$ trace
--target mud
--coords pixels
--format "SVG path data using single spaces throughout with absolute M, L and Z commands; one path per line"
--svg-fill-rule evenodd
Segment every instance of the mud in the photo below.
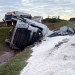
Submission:
M 7 61 L 14 56 L 14 52 L 12 51 L 10 52 L 6 52 L 0 56 L 0 65 L 4 64 L 5 62 L 6 64 L 6 60 Z
M 12 50 L 8 45 L 6 48 L 5 52 L 1 53 L 0 54 L 0 65 L 3 65 L 4 64 L 9 60 L 18 54 L 24 51 L 25 50 L 29 49 L 30 48 L 34 46 L 31 45 L 27 47 L 23 50 Z
M 0 56 L 0 65 L 1 65 L 5 64 L 8 60 L 15 56 L 21 52 L 23 51 L 21 50 L 12 50 L 5 52 L 1 55 Z

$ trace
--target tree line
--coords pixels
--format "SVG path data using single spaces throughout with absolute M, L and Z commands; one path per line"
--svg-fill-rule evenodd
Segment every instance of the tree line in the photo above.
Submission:
M 50 23 L 54 23 L 62 21 L 66 21 L 64 19 L 54 18 L 46 18 L 42 20 L 43 23 L 47 23 L 45 22 Z

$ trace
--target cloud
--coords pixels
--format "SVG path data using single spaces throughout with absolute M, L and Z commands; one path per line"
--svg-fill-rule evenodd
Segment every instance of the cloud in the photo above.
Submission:
M 62 16 L 66 16 L 63 18 L 67 17 L 65 18 L 68 19 L 72 16 L 72 17 L 75 16 L 74 11 L 75 13 L 75 0 L 7 0 L 9 1 L 5 0 L 0 0 L 0 14 L 2 15 L 1 18 L 5 16 L 3 16 L 6 12 L 11 11 L 21 11 L 27 13 L 29 13 L 33 15 L 37 15 L 48 16 L 48 15 L 53 16 L 58 16 L 58 15 L 62 17 Z

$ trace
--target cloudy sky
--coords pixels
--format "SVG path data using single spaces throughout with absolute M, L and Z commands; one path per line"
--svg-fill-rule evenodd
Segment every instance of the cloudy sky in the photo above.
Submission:
M 50 17 L 55 16 L 60 16 L 61 19 L 67 19 L 67 20 L 71 17 L 75 17 L 75 0 L 0 0 L 0 20 L 3 18 L 5 13 L 9 11 L 21 11 L 27 13 L 29 13 L 33 16 L 37 15 L 38 17 L 39 15 L 45 17 L 43 18 L 48 17 L 49 14 Z

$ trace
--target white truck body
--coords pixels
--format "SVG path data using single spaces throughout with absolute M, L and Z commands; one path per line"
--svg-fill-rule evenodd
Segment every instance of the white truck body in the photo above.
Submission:
M 35 16 L 35 17 L 31 19 L 30 19 L 26 17 L 31 17 L 31 15 L 29 14 L 16 11 L 14 12 L 10 12 L 6 14 L 7 16 L 11 15 L 13 17 L 9 18 L 10 21 L 14 21 L 15 23 L 13 27 L 12 31 L 11 35 L 12 33 L 12 36 L 10 36 L 10 47 L 14 49 L 23 49 L 27 46 L 32 44 L 41 40 L 46 36 L 48 35 L 50 30 L 49 29 L 47 26 L 41 23 L 42 17 L 40 16 Z M 6 18 L 6 23 L 8 21 Z
M 35 16 L 31 19 L 40 23 L 41 23 L 43 18 L 42 16 Z
M 8 12 L 6 13 L 4 18 L 5 22 L 9 21 L 13 21 L 12 20 L 13 17 L 16 21 L 20 16 L 26 17 L 30 17 L 32 15 L 30 14 L 18 11 L 11 11 L 13 12 Z

